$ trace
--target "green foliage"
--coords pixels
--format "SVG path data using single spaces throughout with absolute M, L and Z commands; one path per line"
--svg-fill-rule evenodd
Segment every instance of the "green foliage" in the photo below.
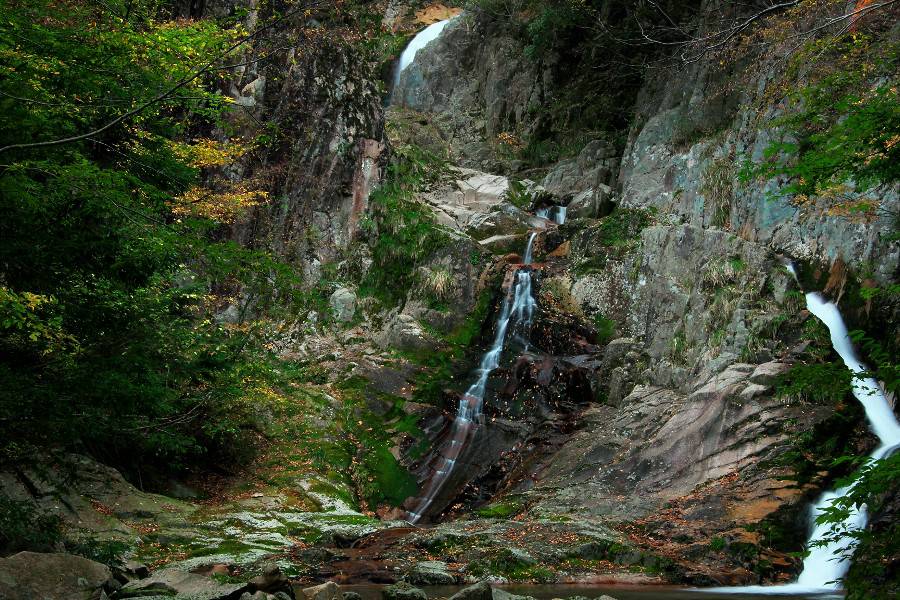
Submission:
M 505 199 L 518 208 L 528 210 L 533 202 L 533 196 L 526 190 L 525 185 L 520 181 L 511 179 L 509 188 L 505 195 Z
M 0 493 L 0 556 L 4 556 L 25 550 L 41 552 L 52 552 L 60 545 L 63 539 L 61 523 L 57 517 L 46 515 L 40 512 L 29 502 L 15 500 Z
M 789 107 L 786 114 L 772 123 L 782 131 L 782 136 L 765 150 L 762 162 L 745 164 L 740 177 L 746 182 L 755 177 L 771 178 L 784 175 L 790 181 L 780 189 L 779 194 L 794 196 L 794 201 L 804 205 L 813 195 L 836 201 L 843 206 L 831 211 L 848 215 L 867 213 L 877 207 L 877 200 L 850 196 L 850 192 L 862 193 L 879 184 L 895 182 L 900 178 L 900 145 L 897 140 L 900 129 L 900 99 L 898 95 L 896 75 L 900 58 L 900 43 L 854 33 L 809 42 L 795 58 L 790 71 L 797 75 L 814 64 L 818 70 L 810 73 L 810 84 L 788 91 Z
M 5 433 L 1 445 L 63 445 L 92 453 L 126 470 L 145 461 L 177 470 L 189 461 L 235 458 L 253 421 L 247 403 L 257 382 L 268 377 L 268 356 L 261 346 L 261 329 L 246 317 L 257 316 L 291 300 L 298 281 L 289 268 L 265 254 L 225 241 L 222 223 L 248 200 L 239 193 L 227 196 L 228 205 L 217 205 L 204 195 L 204 211 L 185 210 L 184 198 L 196 198 L 202 176 L 247 151 L 240 143 L 184 142 L 225 123 L 219 119 L 229 101 L 216 90 L 213 74 L 195 79 L 154 103 L 153 99 L 224 50 L 244 33 L 238 28 L 224 30 L 211 20 L 168 20 L 161 4 L 151 0 L 114 0 L 102 4 L 25 2 L 4 2 L 0 27 L 0 147 L 12 146 L 0 153 L 0 239 L 0 419 Z M 227 324 L 214 319 L 215 312 L 240 297 L 241 323 Z M 45 147 L 17 148 L 15 144 L 55 140 L 104 128 L 91 137 Z M 146 103 L 145 109 L 109 127 L 113 120 Z
M 777 393 L 781 396 L 789 396 L 798 398 L 804 401 L 826 404 L 833 404 L 844 401 L 851 390 L 852 377 L 843 362 L 832 362 L 805 364 L 796 364 L 786 373 L 780 376 L 776 384 Z
M 724 549 L 726 545 L 726 541 L 723 537 L 716 536 L 711 539 L 709 545 L 711 550 L 718 552 Z
M 360 293 L 373 296 L 385 304 L 393 306 L 405 299 L 408 292 L 419 283 L 417 269 L 420 263 L 425 261 L 448 242 L 448 235 L 435 224 L 430 210 L 413 197 L 425 184 L 439 177 L 444 162 L 429 153 L 413 146 L 400 146 L 395 152 L 382 185 L 374 191 L 370 199 L 374 227 L 372 249 L 373 263 L 360 286 Z
M 700 189 L 701 194 L 713 205 L 712 225 L 719 227 L 727 226 L 730 218 L 731 204 L 733 197 L 733 189 L 736 171 L 734 161 L 729 157 L 725 156 L 714 160 L 708 165 L 703 174 Z
M 111 567 L 119 567 L 123 565 L 124 561 L 124 556 L 130 551 L 130 545 L 122 541 L 110 540 L 99 540 L 91 538 L 85 538 L 74 541 L 66 540 L 65 547 L 67 552 L 84 557 Z
M 900 488 L 900 454 L 896 453 L 891 456 L 878 460 L 868 460 L 854 473 L 835 485 L 850 487 L 845 495 L 834 500 L 817 518 L 817 522 L 829 524 L 831 529 L 821 541 L 822 546 L 840 539 L 853 539 L 856 545 L 851 569 L 847 576 L 848 598 L 874 600 L 894 598 L 900 589 L 900 583 L 885 558 L 897 555 L 900 550 L 900 526 L 894 513 L 880 514 Z M 864 507 L 875 521 L 873 526 L 863 530 L 847 529 L 844 524 L 849 515 L 863 508 Z
M 615 321 L 605 316 L 601 313 L 594 314 L 594 325 L 597 332 L 597 338 L 599 343 L 605 343 L 611 340 L 615 336 L 617 323 Z
M 900 366 L 888 350 L 883 347 L 882 343 L 860 330 L 856 330 L 849 333 L 852 340 L 857 347 L 862 349 L 868 362 L 872 365 L 870 372 L 857 375 L 859 377 L 873 377 L 880 382 L 886 392 L 896 394 L 900 393 Z
M 623 246 L 628 244 L 639 237 L 641 231 L 652 223 L 654 214 L 652 210 L 645 209 L 619 208 L 602 220 L 599 226 L 599 242 L 603 245 L 609 247 Z
M 536 2 L 535 13 L 526 26 L 526 31 L 530 42 L 525 49 L 526 55 L 534 59 L 542 58 L 551 50 L 564 44 L 576 28 L 582 24 L 586 2 L 582 0 L 567 0 L 549 3 L 545 2 Z

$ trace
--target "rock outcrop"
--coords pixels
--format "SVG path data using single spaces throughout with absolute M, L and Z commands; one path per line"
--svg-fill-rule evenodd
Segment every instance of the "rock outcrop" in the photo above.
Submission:
M 9 600 L 92 600 L 122 587 L 112 576 L 110 569 L 104 565 L 79 556 L 61 553 L 47 553 L 21 552 L 7 558 L 0 558 L 0 597 Z

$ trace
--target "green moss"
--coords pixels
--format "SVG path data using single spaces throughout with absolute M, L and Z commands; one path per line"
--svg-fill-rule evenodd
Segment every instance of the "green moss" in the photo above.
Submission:
M 362 279 L 359 290 L 362 295 L 373 296 L 387 306 L 393 306 L 401 302 L 418 283 L 417 267 L 426 259 L 449 243 L 449 235 L 435 223 L 431 209 L 415 199 L 415 194 L 429 182 L 438 178 L 444 166 L 443 160 L 415 146 L 397 146 L 383 184 L 373 192 L 370 198 L 372 217 L 370 230 L 366 232 L 370 239 L 373 263 Z
M 498 554 L 490 558 L 470 562 L 467 568 L 467 572 L 475 576 L 481 576 L 498 575 L 515 582 L 542 583 L 553 583 L 556 579 L 555 572 L 546 566 L 524 560 L 508 549 L 504 549 Z
M 505 519 L 520 513 L 524 507 L 520 502 L 513 501 L 495 503 L 479 509 L 474 512 L 479 516 L 485 518 Z
M 617 325 L 615 321 L 606 317 L 601 313 L 594 314 L 594 323 L 597 334 L 598 342 L 602 344 L 609 341 L 615 337 Z
M 627 245 L 638 239 L 642 230 L 649 226 L 653 222 L 655 213 L 654 209 L 618 208 L 609 215 L 603 218 L 596 229 L 598 242 L 602 245 L 608 247 L 618 247 Z
M 437 351 L 423 352 L 408 356 L 424 367 L 417 375 L 414 381 L 414 390 L 413 397 L 416 402 L 437 406 L 442 405 L 444 390 L 459 385 L 458 377 L 464 373 L 467 366 L 464 359 L 467 351 L 474 341 L 481 335 L 493 301 L 496 286 L 489 284 L 479 296 L 473 311 L 453 332 L 441 337 L 446 346 Z

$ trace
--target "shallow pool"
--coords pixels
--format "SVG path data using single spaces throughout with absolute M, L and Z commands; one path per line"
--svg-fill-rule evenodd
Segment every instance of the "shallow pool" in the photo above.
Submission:
M 837 593 L 777 595 L 759 594 L 708 592 L 680 587 L 662 586 L 637 586 L 631 585 L 609 586 L 583 585 L 506 585 L 498 587 L 514 594 L 532 596 L 541 600 L 549 600 L 555 598 L 566 598 L 577 595 L 589 598 L 596 598 L 605 594 L 619 600 L 761 600 L 767 598 L 774 600 L 826 600 L 843 599 L 843 594 Z M 364 600 L 380 600 L 382 585 L 366 584 L 340 586 L 342 591 L 354 591 L 360 594 Z M 466 586 L 422 586 L 430 598 L 448 598 Z

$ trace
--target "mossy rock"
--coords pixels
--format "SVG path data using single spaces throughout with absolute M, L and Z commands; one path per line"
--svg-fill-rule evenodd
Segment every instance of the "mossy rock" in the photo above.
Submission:
M 382 591 L 382 596 L 383 600 L 428 600 L 427 594 L 422 590 L 406 582 L 401 582 L 385 587 Z

